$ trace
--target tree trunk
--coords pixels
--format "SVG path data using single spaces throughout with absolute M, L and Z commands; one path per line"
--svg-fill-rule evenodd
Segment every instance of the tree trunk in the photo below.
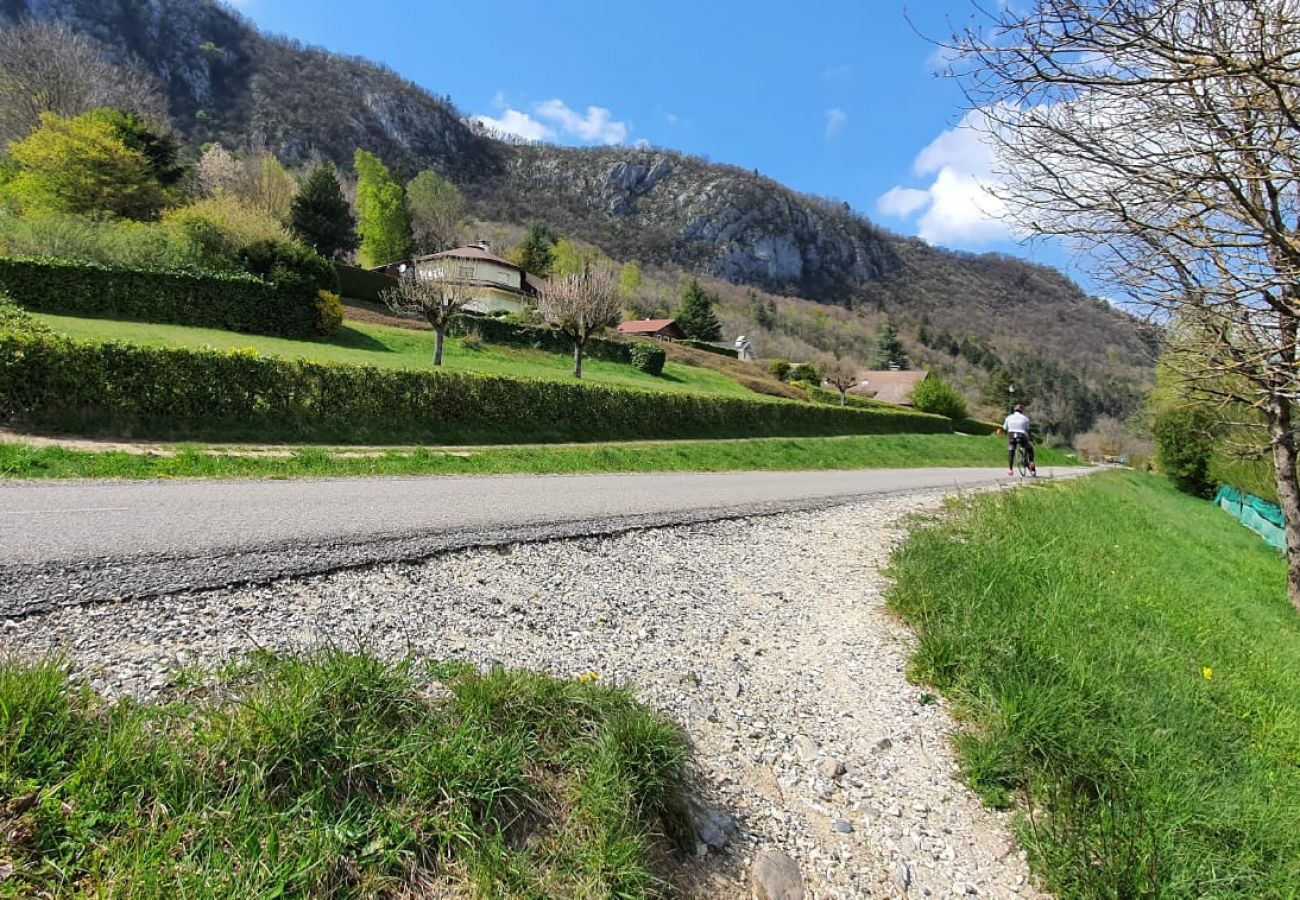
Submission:
M 440 367 L 442 363 L 443 352 L 445 332 L 445 327 L 435 328 L 435 344 L 434 365 Z
M 846 404 L 846 391 L 840 389 L 840 406 L 845 408 Z
M 575 341 L 574 346 L 574 369 L 573 374 L 576 379 L 582 379 L 583 351 L 583 343 Z
M 1285 396 L 1275 393 L 1268 401 L 1268 416 L 1278 497 L 1284 520 L 1287 545 L 1288 597 L 1300 613 L 1300 479 L 1297 475 L 1297 451 L 1295 435 L 1292 428 L 1292 402 Z

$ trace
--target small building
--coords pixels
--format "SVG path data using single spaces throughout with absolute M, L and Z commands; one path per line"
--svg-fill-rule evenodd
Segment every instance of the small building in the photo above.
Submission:
M 674 341 L 686 338 L 686 332 L 672 319 L 646 319 L 620 323 L 617 329 L 619 333 L 630 336 L 648 338 L 665 341 Z
M 866 371 L 859 373 L 858 385 L 848 391 L 849 395 L 865 397 L 894 405 L 912 407 L 911 394 L 915 387 L 927 378 L 929 373 L 923 370 L 907 370 L 891 369 L 880 371 Z
M 520 312 L 528 308 L 540 293 L 541 280 L 505 259 L 492 254 L 490 244 L 483 241 L 476 244 L 395 263 L 382 267 L 382 271 L 394 277 L 402 277 L 410 274 L 412 267 L 417 275 L 453 278 L 471 286 L 474 296 L 465 306 L 466 311 L 481 314 L 497 312 Z

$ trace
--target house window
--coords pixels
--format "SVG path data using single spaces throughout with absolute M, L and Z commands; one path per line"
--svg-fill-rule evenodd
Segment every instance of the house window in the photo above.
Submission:
M 458 267 L 458 278 L 468 280 L 472 280 L 474 276 L 474 267 L 471 265 L 463 265 Z

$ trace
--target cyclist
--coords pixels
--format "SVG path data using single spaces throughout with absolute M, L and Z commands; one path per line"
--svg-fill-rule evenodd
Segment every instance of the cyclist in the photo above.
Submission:
M 1014 462 L 1017 445 L 1024 446 L 1029 469 L 1031 474 L 1036 476 L 1035 458 L 1034 449 L 1029 435 L 1030 429 L 1030 420 L 1024 413 L 1023 404 L 1016 403 L 1013 412 L 1004 420 L 1003 429 L 1007 434 L 1009 442 L 1008 455 L 1008 476 L 1013 475 Z

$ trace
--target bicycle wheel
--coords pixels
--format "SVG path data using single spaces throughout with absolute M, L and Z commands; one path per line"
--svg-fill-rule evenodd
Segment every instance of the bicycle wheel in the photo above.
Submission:
M 1017 444 L 1016 453 L 1016 466 L 1018 473 L 1021 477 L 1027 477 L 1030 472 L 1027 457 L 1027 448 L 1022 444 Z

